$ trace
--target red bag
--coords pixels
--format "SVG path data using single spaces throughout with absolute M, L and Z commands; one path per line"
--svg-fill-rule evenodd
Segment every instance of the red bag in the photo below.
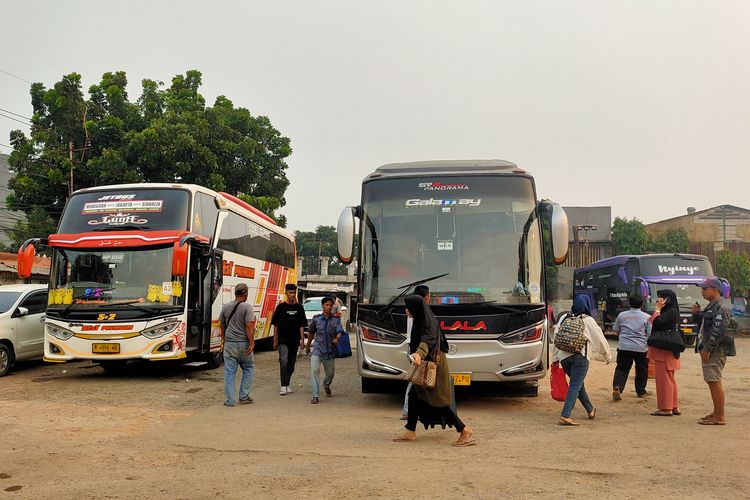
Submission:
M 569 388 L 565 372 L 564 371 L 558 362 L 554 362 L 551 366 L 550 382 L 551 386 L 551 394 L 553 399 L 561 402 L 565 401 L 567 394 Z

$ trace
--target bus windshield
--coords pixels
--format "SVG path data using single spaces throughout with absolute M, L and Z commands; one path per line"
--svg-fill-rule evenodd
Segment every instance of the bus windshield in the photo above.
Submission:
M 67 204 L 57 232 L 64 234 L 72 234 L 93 231 L 140 230 L 186 230 L 188 226 L 189 192 L 179 189 L 152 188 L 154 189 L 141 189 L 85 192 L 72 196 Z
M 677 297 L 678 305 L 681 310 L 689 310 L 693 304 L 697 302 L 703 310 L 708 303 L 702 296 L 701 292 L 701 288 L 692 283 L 678 284 L 649 283 L 650 293 L 647 305 L 647 310 L 654 311 L 656 300 L 658 299 L 656 291 L 665 289 L 672 290 Z
M 130 250 L 124 249 L 96 251 L 55 248 L 53 251 L 50 281 L 50 312 L 65 310 L 69 308 L 93 310 L 106 305 L 128 307 L 134 305 L 151 309 L 155 312 L 181 307 L 184 305 L 183 282 L 172 278 L 172 246 L 159 248 Z
M 505 304 L 538 303 L 542 301 L 542 247 L 532 179 L 521 176 L 463 176 L 390 179 L 368 181 L 363 188 L 362 258 L 363 301 L 374 304 L 386 303 L 401 292 L 398 287 L 423 278 L 449 273 L 444 277 L 429 283 L 434 302 L 445 304 L 457 304 L 490 301 Z

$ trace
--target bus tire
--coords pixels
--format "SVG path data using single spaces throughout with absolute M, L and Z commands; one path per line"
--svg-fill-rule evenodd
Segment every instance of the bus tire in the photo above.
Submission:
M 111 361 L 100 361 L 99 364 L 101 366 L 105 373 L 112 375 L 118 375 L 123 374 L 126 370 L 127 364 L 127 360 L 113 360 Z
M 218 368 L 222 365 L 223 361 L 223 350 L 218 352 L 211 352 L 207 354 L 205 359 L 208 365 L 208 369 L 214 369 Z

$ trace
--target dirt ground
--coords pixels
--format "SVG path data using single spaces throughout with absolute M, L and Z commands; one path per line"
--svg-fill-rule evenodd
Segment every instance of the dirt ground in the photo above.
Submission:
M 688 352 L 677 375 L 683 416 L 667 418 L 650 417 L 656 398 L 637 399 L 631 385 L 620 402 L 612 402 L 610 385 L 614 364 L 593 363 L 586 384 L 598 412 L 596 420 L 589 421 L 578 404 L 573 413 L 582 426 L 570 429 L 556 425 L 561 405 L 549 397 L 549 380 L 542 380 L 538 398 L 500 398 L 458 393 L 459 415 L 476 430 L 479 446 L 457 449 L 450 446 L 456 432 L 418 429 L 418 443 L 393 443 L 389 439 L 400 430 L 400 396 L 361 395 L 354 357 L 337 361 L 333 398 L 323 398 L 318 406 L 309 405 L 309 359 L 301 357 L 294 379 L 295 394 L 279 397 L 276 352 L 257 353 L 254 404 L 229 408 L 223 406 L 222 371 L 153 363 L 133 366 L 127 376 L 112 377 L 90 362 L 56 365 L 25 363 L 0 381 L 0 425 L 3 431 L 0 452 L 0 496 L 23 498 L 187 498 L 224 497 L 411 498 L 416 497 L 481 498 L 546 496 L 588 498 L 680 497 L 685 498 L 747 498 L 750 476 L 750 339 L 738 339 L 738 357 L 730 358 L 725 374 L 728 406 L 726 426 L 699 426 L 696 421 L 711 410 L 709 392 L 702 380 L 698 357 Z

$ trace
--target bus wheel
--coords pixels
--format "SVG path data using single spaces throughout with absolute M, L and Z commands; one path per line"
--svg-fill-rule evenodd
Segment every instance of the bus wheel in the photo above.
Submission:
M 99 363 L 103 370 L 108 374 L 113 375 L 117 375 L 122 374 L 126 371 L 127 361 L 125 360 L 113 360 L 111 361 L 100 361 Z
M 223 362 L 223 350 L 218 352 L 212 352 L 207 354 L 205 359 L 210 369 L 215 369 L 221 366 Z

